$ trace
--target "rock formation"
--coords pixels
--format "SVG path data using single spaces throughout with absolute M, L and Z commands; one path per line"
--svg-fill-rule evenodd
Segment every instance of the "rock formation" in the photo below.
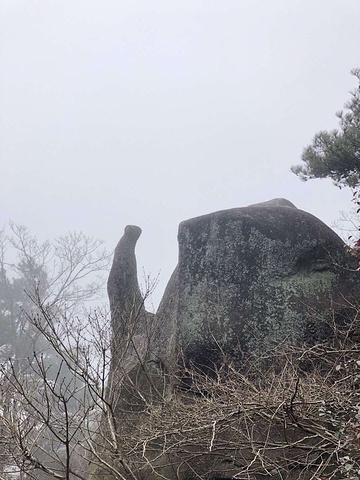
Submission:
M 109 395 L 118 397 L 117 406 L 131 405 L 131 409 L 136 410 L 139 406 L 139 400 L 136 390 L 146 390 L 147 378 L 142 369 L 142 364 L 147 361 L 152 340 L 151 333 L 153 321 L 152 314 L 145 311 L 144 302 L 140 290 L 137 278 L 137 267 L 135 253 L 136 242 L 141 234 L 141 229 L 136 226 L 128 225 L 115 250 L 113 263 L 108 280 L 108 293 L 110 304 L 113 340 L 112 345 L 112 361 L 110 374 Z M 131 384 L 125 382 L 124 378 L 130 374 L 133 378 Z M 118 394 L 121 388 L 121 395 Z
M 287 200 L 276 199 L 268 202 L 213 213 L 181 222 L 179 229 L 179 261 L 163 297 L 157 316 L 167 337 L 176 336 L 172 343 L 180 347 L 197 361 L 206 361 L 212 349 L 220 347 L 229 354 L 234 355 L 241 351 L 263 351 L 281 343 L 313 342 L 324 336 L 324 320 L 328 314 L 331 301 L 340 301 L 350 284 L 345 280 L 347 273 L 335 265 L 344 263 L 344 246 L 342 240 L 327 226 L 309 213 L 299 210 Z
M 125 365 L 128 371 L 138 362 L 134 350 L 134 343 L 138 344 L 139 351 L 143 357 L 144 353 L 144 345 L 145 321 L 146 315 L 142 297 L 138 283 L 137 276 L 137 267 L 135 253 L 135 246 L 138 239 L 141 234 L 141 229 L 136 226 L 129 225 L 125 229 L 123 237 L 120 240 L 115 250 L 113 262 L 108 281 L 108 293 L 110 305 L 113 336 L 113 359 L 121 360 L 118 364 Z
M 276 199 L 268 202 L 213 213 L 181 222 L 179 229 L 179 261 L 166 289 L 156 316 L 149 316 L 145 311 L 137 280 L 134 248 L 141 232 L 140 227 L 128 226 L 116 249 L 108 284 L 113 330 L 113 356 L 109 391 L 116 402 L 123 439 L 135 424 L 141 425 L 145 417 L 130 413 L 136 411 L 148 412 L 164 394 L 172 373 L 178 369 L 177 360 L 180 351 L 184 362 L 205 371 L 220 362 L 219 354 L 225 355 L 240 364 L 244 352 L 264 352 L 285 344 L 312 344 L 326 338 L 329 312 L 333 302 L 341 304 L 343 298 L 354 289 L 354 281 L 345 266 L 345 251 L 343 242 L 330 228 L 309 213 L 299 210 L 287 200 Z M 235 461 L 225 457 L 219 462 L 207 450 L 195 463 L 171 460 L 164 454 L 158 455 L 155 447 L 153 458 L 167 464 L 157 469 L 163 477 L 184 480 L 195 478 L 229 478 L 237 472 L 228 466 Z M 128 478 L 158 479 L 152 468 L 139 467 L 142 473 Z M 139 458 L 134 464 L 135 468 L 142 463 Z M 230 438 L 225 431 L 223 441 Z

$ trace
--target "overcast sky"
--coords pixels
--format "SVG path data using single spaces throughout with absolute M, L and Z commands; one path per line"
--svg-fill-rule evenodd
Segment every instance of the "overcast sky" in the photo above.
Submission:
M 51 238 L 75 229 L 105 240 L 109 249 L 113 249 L 127 224 L 137 224 L 144 230 L 137 249 L 138 267 L 155 276 L 161 270 L 161 280 L 154 299 L 157 303 L 177 261 L 177 228 L 180 221 L 217 210 L 246 205 L 282 196 L 331 225 L 339 216 L 339 210 L 350 210 L 350 192 L 339 190 L 326 180 L 302 183 L 290 171 L 291 165 L 298 163 L 304 146 L 309 143 L 316 131 L 337 127 L 335 112 L 343 106 L 356 82 L 349 72 L 360 64 L 360 0 L 1 0 L 0 101 L 0 153 L 1 157 L 0 224 L 5 224 L 9 218 L 25 225 L 41 239 Z

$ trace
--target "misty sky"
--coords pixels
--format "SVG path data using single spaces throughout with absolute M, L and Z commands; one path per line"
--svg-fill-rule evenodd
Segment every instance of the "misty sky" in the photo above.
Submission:
M 76 229 L 105 240 L 109 249 L 114 248 L 126 224 L 137 224 L 144 230 L 137 249 L 139 269 L 155 275 L 161 270 L 161 281 L 155 296 L 157 303 L 177 260 L 177 228 L 180 221 L 209 212 L 263 201 L 275 197 L 284 197 L 330 224 L 338 218 L 340 210 L 351 210 L 351 192 L 336 189 L 328 180 L 303 183 L 290 172 L 290 166 L 299 162 L 303 147 L 310 142 L 316 130 L 336 128 L 335 112 L 343 107 L 356 83 L 349 71 L 360 64 L 360 0 L 349 0 L 1 0 L 0 5 L 0 225 L 6 224 L 9 218 L 25 225 L 42 240 Z

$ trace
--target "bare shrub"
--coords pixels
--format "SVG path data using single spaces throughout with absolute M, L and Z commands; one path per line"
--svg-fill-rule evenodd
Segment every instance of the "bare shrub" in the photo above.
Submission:
M 2 366 L 2 406 L 0 417 L 4 447 L 14 466 L 28 478 L 95 479 L 105 478 L 126 480 L 165 479 L 277 479 L 358 480 L 360 476 L 360 403 L 359 306 L 349 301 L 345 317 L 339 322 L 339 313 L 334 314 L 328 341 L 311 346 L 280 346 L 269 355 L 244 355 L 239 365 L 219 349 L 217 357 L 220 361 L 203 369 L 186 361 L 182 352 L 178 352 L 177 371 L 169 373 L 138 355 L 137 364 L 130 372 L 126 362 L 136 354 L 137 339 L 128 336 L 123 347 L 131 356 L 125 355 L 115 378 L 110 367 L 112 347 L 108 313 L 92 312 L 85 327 L 74 318 L 54 323 L 51 309 L 42 304 L 39 297 L 33 300 L 38 302 L 39 316 L 31 320 L 73 375 L 67 380 L 60 367 L 54 381 L 48 379 L 48 367 L 36 353 L 29 361 L 32 375 L 14 369 L 11 360 Z M 3 479 L 18 478 L 8 471 L 0 474 Z M 136 314 L 130 321 L 137 322 Z

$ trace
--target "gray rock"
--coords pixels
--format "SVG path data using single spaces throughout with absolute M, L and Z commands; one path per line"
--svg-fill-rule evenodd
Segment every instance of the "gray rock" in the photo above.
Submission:
M 182 222 L 179 227 L 179 262 L 167 286 L 155 319 L 146 314 L 137 279 L 134 248 L 141 233 L 140 227 L 128 226 L 116 249 L 108 284 L 115 347 L 118 353 L 123 351 L 124 339 L 134 338 L 144 359 L 150 351 L 150 358 L 159 360 L 170 368 L 174 363 L 178 348 L 184 351 L 189 360 L 204 363 L 214 360 L 215 350 L 239 359 L 243 351 L 262 352 L 282 343 L 313 343 L 327 336 L 326 323 L 332 302 L 341 303 L 342 297 L 351 291 L 354 282 L 345 268 L 345 251 L 343 242 L 329 227 L 312 215 L 296 208 L 292 203 L 284 199 L 274 199 L 267 202 L 213 213 Z M 129 351 L 129 365 L 136 363 L 134 354 Z
M 276 199 L 268 202 L 213 213 L 181 222 L 179 229 L 179 262 L 166 290 L 157 315 L 164 337 L 159 344 L 166 345 L 165 338 L 173 340 L 167 344 L 181 348 L 189 359 L 205 363 L 212 358 L 212 352 L 221 351 L 235 357 L 248 350 L 257 352 L 272 348 L 279 343 L 315 342 L 327 335 L 325 322 L 332 301 L 341 301 L 341 295 L 350 288 L 346 271 L 335 264 L 344 264 L 345 249 L 342 240 L 322 222 L 310 214 L 298 209 L 286 199 Z
M 124 233 L 115 250 L 113 262 L 108 281 L 108 293 L 110 305 L 113 335 L 112 370 L 113 372 L 117 371 L 117 377 L 129 371 L 143 359 L 145 358 L 147 347 L 147 343 L 144 337 L 146 330 L 146 322 L 147 318 L 142 297 L 138 283 L 137 276 L 137 269 L 135 253 L 135 246 L 138 239 L 141 234 L 141 229 L 136 226 L 129 225 L 125 229 Z

